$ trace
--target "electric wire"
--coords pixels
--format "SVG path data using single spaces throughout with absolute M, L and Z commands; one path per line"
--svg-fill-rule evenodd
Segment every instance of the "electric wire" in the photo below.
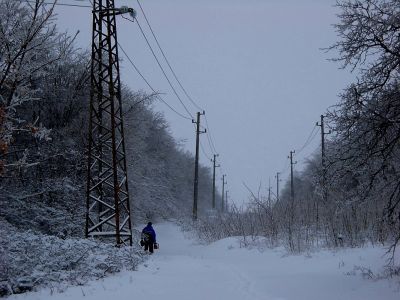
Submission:
M 210 139 L 212 148 L 213 148 L 215 154 L 217 154 L 218 153 L 216 149 L 212 134 L 211 135 L 210 127 L 208 123 L 208 120 L 206 115 L 205 114 L 206 127 L 209 134 Z
M 180 113 L 176 110 L 164 100 L 161 96 L 157 94 L 156 90 L 152 87 L 148 81 L 143 75 L 123 48 L 119 42 L 118 41 L 118 45 L 130 63 L 138 74 L 151 90 L 155 93 L 157 98 L 162 102 L 171 110 L 181 117 L 188 120 L 192 120 L 191 119 L 186 116 Z
M 176 114 L 181 117 L 188 120 L 193 120 L 193 116 L 187 108 L 173 86 L 165 71 L 157 57 L 147 37 L 137 19 L 136 20 L 139 28 L 151 52 L 168 83 L 176 96 L 184 108 L 186 112 L 191 118 L 189 118 L 180 113 L 167 103 L 155 90 L 137 67 L 132 60 L 119 43 L 118 44 L 125 56 L 138 74 L 151 90 L 155 93 L 157 98 Z M 155 33 L 139 0 L 137 2 L 154 39 L 173 76 L 184 93 L 191 103 L 198 109 L 203 110 L 190 96 L 182 84 L 171 65 L 155 34 Z M 206 116 L 205 117 L 207 132 L 207 139 L 211 152 L 217 153 L 215 145 Z M 315 138 L 318 132 L 314 132 L 317 126 L 314 126 L 305 143 L 297 152 L 297 155 L 304 150 Z M 91 8 L 91 6 L 85 5 L 71 4 L 52 2 L 42 2 L 42 4 L 63 6 L 78 7 Z M 211 159 L 205 150 L 201 140 L 200 143 L 200 148 L 207 159 L 211 160 Z M 290 166 L 290 163 L 280 171 L 281 174 L 286 173 Z M 29 3 L 36 3 L 36 1 L 28 0 L 24 0 Z M 289 159 L 287 157 L 285 164 L 285 166 Z M 135 22 L 127 18 L 123 18 L 133 22 Z
M 136 18 L 136 22 L 149 48 L 157 62 L 157 63 L 161 70 L 164 76 L 165 77 L 174 93 L 188 114 L 194 119 L 193 117 L 185 105 L 182 100 L 173 86 L 166 73 L 158 59 L 142 27 Z M 209 160 L 211 160 L 210 156 L 206 152 L 202 143 L 200 139 L 200 147 L 205 157 Z M 211 144 L 212 144 L 209 140 L 209 144 L 211 152 L 213 152 Z M 163 52 L 160 46 L 160 50 L 163 54 Z M 167 62 L 167 58 L 163 55 L 164 57 Z M 172 69 L 172 67 L 170 67 L 172 72 L 174 73 Z M 169 61 L 167 64 L 170 66 Z M 209 135 L 207 135 L 207 138 L 209 138 Z M 150 24 L 148 24 L 149 26 L 150 28 Z M 156 39 L 155 34 L 154 37 Z M 176 76 L 177 82 L 178 80 Z M 157 44 L 159 45 L 158 41 Z M 183 86 L 181 87 L 184 89 Z M 208 130 L 209 132 L 209 127 Z
M 151 85 L 138 68 L 130 57 L 123 48 L 118 41 L 118 45 L 121 49 L 127 59 L 138 74 L 150 89 L 155 93 L 157 98 L 162 102 L 171 110 L 179 116 L 185 119 L 189 120 L 193 120 L 193 116 L 188 110 L 173 86 L 161 64 L 158 59 L 149 41 L 137 19 L 136 20 L 139 28 L 144 38 L 164 76 L 169 84 L 174 93 L 188 114 L 192 118 L 189 118 L 180 113 L 165 101 L 156 91 Z M 138 0 L 137 1 L 139 6 L 142 12 L 147 24 L 158 47 L 172 74 L 186 96 L 195 107 L 201 110 L 203 110 L 190 96 L 186 90 L 177 76 L 165 54 L 153 30 L 141 4 Z M 217 153 L 213 139 L 211 135 L 207 118 L 206 118 L 206 126 L 208 134 L 207 133 L 207 138 L 211 153 Z M 200 142 L 200 146 L 202 151 L 204 155 L 207 159 L 211 160 L 210 156 L 207 154 L 201 141 Z M 61 4 L 56 3 L 56 5 L 60 5 L 82 7 L 86 7 L 90 8 L 91 6 L 82 5 L 66 4 Z M 125 19 L 131 22 L 135 22 L 132 20 L 121 16 Z M 25 0 L 28 2 L 35 2 L 33 1 Z M 50 3 L 43 3 L 46 4 L 52 4 Z M 93 4 L 91 0 L 91 4 Z
M 87 5 L 71 4 L 64 3 L 52 2 L 40 2 L 40 4 L 49 5 L 63 6 L 76 7 L 92 8 L 92 7 Z M 25 2 L 32 3 L 32 4 L 36 4 L 38 2 L 31 0 L 25 0 Z
M 142 13 L 148 26 L 153 37 L 165 61 L 178 84 L 186 96 L 189 100 L 197 109 L 201 110 L 205 110 L 199 106 L 192 98 L 182 84 L 171 65 L 165 53 L 165 52 L 161 46 L 157 37 L 143 8 L 139 0 L 137 0 L 137 2 Z M 212 148 L 211 152 L 213 153 L 217 153 L 215 145 L 212 136 L 210 128 L 207 118 L 205 115 L 206 122 L 206 126 L 208 133 L 207 137 L 211 148 Z
M 289 169 L 290 165 L 288 162 L 289 162 L 289 158 L 287 156 L 285 163 L 285 167 L 278 173 L 282 174 L 287 173 L 285 172 Z
M 155 41 L 165 61 L 178 84 L 186 96 L 193 105 L 198 109 L 203 110 L 190 96 L 187 91 L 182 84 L 171 65 L 165 53 L 165 52 L 161 46 L 155 33 L 145 12 L 139 0 L 136 0 L 142 12 L 146 22 Z M 185 108 L 187 110 L 169 79 L 157 58 L 154 51 L 151 46 L 147 38 L 144 33 L 143 29 L 137 19 L 138 26 L 140 30 L 146 41 L 146 42 L 150 49 L 152 53 L 169 84 L 173 90 L 178 99 Z M 217 153 L 213 139 L 211 133 L 210 127 L 209 127 L 207 118 L 205 116 L 206 122 L 207 136 L 207 140 L 212 154 L 213 153 Z M 208 158 L 207 154 L 203 153 L 207 156 Z M 190 115 L 191 114 L 187 111 Z M 204 152 L 204 146 L 203 150 Z
M 209 131 L 208 129 L 206 134 L 208 143 L 211 153 L 216 153 L 214 149 L 213 151 L 212 145 L 211 147 L 212 144 L 210 140 L 210 136 Z
M 211 160 L 210 156 L 208 155 L 207 154 L 205 150 L 201 141 L 200 139 L 199 141 L 200 147 L 205 157 L 209 160 Z
M 163 74 L 169 85 L 173 91 L 175 95 L 184 108 L 188 115 L 193 119 L 193 115 L 190 112 L 186 106 L 183 102 L 176 90 L 172 84 L 166 73 L 152 47 L 146 35 L 143 30 L 142 26 L 140 24 L 136 18 L 136 23 L 146 42 L 149 48 L 159 67 Z M 132 20 L 129 21 L 133 22 Z
M 200 148 L 205 157 L 209 160 L 211 160 L 210 156 L 207 154 L 201 141 L 201 139 L 199 139 L 199 142 Z M 192 120 L 193 126 L 194 128 L 197 133 L 197 128 L 195 124 L 197 122 L 193 122 Z
M 207 128 L 208 127 L 201 126 L 204 130 L 205 128 L 205 133 L 207 138 L 208 144 L 211 154 L 215 153 L 213 149 L 212 148 L 210 140 L 209 132 Z
M 313 140 L 318 132 L 317 130 L 314 134 L 314 132 L 317 127 L 316 128 L 315 124 L 311 132 L 303 145 L 297 152 L 297 154 L 298 154 L 304 150 Z
M 145 34 L 137 19 L 136 18 L 136 22 L 146 42 L 152 53 L 154 58 L 156 59 L 157 63 L 173 91 L 185 109 L 187 113 L 192 117 L 190 118 L 186 117 L 177 111 L 172 107 L 165 101 L 163 100 L 161 96 L 157 95 L 157 97 L 173 111 L 178 115 L 184 118 L 189 120 L 193 120 L 193 117 L 186 107 L 174 88 L 161 64 L 160 63 Z M 135 70 L 153 92 L 156 93 L 155 89 L 154 89 L 140 71 L 126 52 L 120 44 L 119 42 L 118 45 L 121 49 L 124 54 Z M 209 160 L 212 159 L 207 154 L 200 140 L 200 147 L 205 157 Z M 157 40 L 157 43 L 166 61 L 167 59 L 160 46 Z M 176 75 L 174 73 L 168 61 L 167 63 L 169 66 L 175 77 Z M 130 19 L 124 18 L 131 22 L 135 22 Z M 156 38 L 152 29 L 151 30 L 155 39 Z M 180 86 L 184 89 L 180 82 L 178 82 Z M 211 145 L 210 143 L 210 148 L 212 153 Z M 148 22 L 149 28 L 151 28 L 149 23 Z M 176 77 L 177 81 L 178 81 L 177 77 Z M 146 20 L 147 22 L 147 17 Z M 186 91 L 185 92 L 186 95 Z
M 205 150 L 200 138 L 199 137 L 199 142 L 200 148 L 205 157 L 209 160 L 211 160 L 210 156 L 209 156 Z M 195 124 L 197 123 L 192 121 L 194 129 L 195 129 L 195 132 L 197 132 L 197 126 Z
M 166 56 L 166 55 L 159 42 L 152 27 L 142 6 L 139 0 L 137 0 L 137 2 L 142 12 L 146 22 L 158 47 L 160 51 L 170 70 L 178 84 L 179 85 L 186 96 L 195 107 L 200 110 L 204 110 L 192 99 L 183 86 L 181 82 L 177 76 L 170 63 Z

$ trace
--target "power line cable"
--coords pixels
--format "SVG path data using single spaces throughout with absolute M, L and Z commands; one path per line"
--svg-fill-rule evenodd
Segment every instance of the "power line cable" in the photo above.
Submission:
M 165 53 L 165 52 L 161 46 L 155 33 L 145 12 L 139 0 L 137 0 L 137 2 L 142 12 L 146 22 L 158 47 L 162 55 L 170 70 L 178 84 L 186 96 L 189 100 L 196 108 L 200 110 L 205 110 L 199 106 L 192 98 L 182 84 L 171 65 Z M 210 127 L 208 123 L 207 117 L 205 117 L 206 121 L 206 127 L 210 136 L 209 135 L 208 139 L 211 149 L 212 147 L 211 152 L 217 153 L 215 145 L 211 134 Z
M 87 5 L 71 4 L 64 3 L 52 2 L 39 2 L 39 4 L 49 5 L 64 6 L 77 7 L 92 8 L 92 7 Z M 36 4 L 38 2 L 31 0 L 25 0 L 25 2 L 32 3 L 32 4 Z
M 201 141 L 200 139 L 200 146 L 203 153 L 208 160 L 212 160 L 211 159 L 209 155 L 208 156 L 205 150 Z
M 161 46 L 155 34 L 144 10 L 139 0 L 137 0 L 137 2 L 142 12 L 148 26 L 157 45 L 169 68 L 175 79 L 178 83 L 182 90 L 186 96 L 195 107 L 200 110 L 205 110 L 202 108 L 192 99 L 183 86 L 181 82 L 178 78 L 169 61 L 166 56 L 166 55 Z
M 318 132 L 317 130 L 314 134 L 314 130 L 315 131 L 317 127 L 316 128 L 315 124 L 311 132 L 303 145 L 297 152 L 297 154 L 298 154 L 304 150 L 313 140 Z
M 146 22 L 155 41 L 164 59 L 175 79 L 182 90 L 191 103 L 198 109 L 203 110 L 190 96 L 187 91 L 182 84 L 171 65 L 165 53 L 165 52 L 161 46 L 155 33 L 145 12 L 139 0 L 137 0 L 139 7 L 142 12 Z M 213 139 L 211 135 L 211 131 L 206 117 L 206 127 L 208 132 L 207 137 L 208 142 L 211 152 L 217 153 Z M 157 59 L 153 50 L 152 49 L 150 44 L 148 40 L 145 36 L 141 26 L 138 21 L 138 26 L 145 38 L 147 43 L 156 59 Z M 165 77 L 167 77 L 158 60 L 157 61 L 158 65 L 159 65 L 163 72 Z M 172 86 L 172 84 L 170 84 L 178 98 L 180 99 L 176 92 Z M 181 102 L 183 105 L 182 101 Z
M 288 162 L 289 162 L 289 158 L 287 156 L 285 163 L 285 167 L 278 173 L 282 174 L 287 173 L 285 172 L 289 169 L 290 165 Z
M 315 138 L 318 134 L 318 131 L 316 131 L 310 139 L 308 143 L 304 146 L 305 147 L 301 149 L 298 153 L 299 153 L 306 147 L 311 144 L 311 143 Z
M 156 93 L 157 98 L 162 102 L 170 109 L 174 112 L 179 116 L 185 119 L 190 120 L 192 120 L 191 119 L 180 113 L 171 106 L 159 95 L 157 93 L 153 87 L 152 87 L 148 81 L 143 75 L 123 48 L 119 42 L 118 41 L 118 45 L 124 54 L 135 70 L 147 85 L 154 93 Z
M 151 90 L 155 93 L 157 98 L 162 101 L 165 105 L 182 118 L 190 120 L 193 119 L 191 114 L 186 107 L 174 88 L 165 71 L 160 63 L 145 34 L 142 28 L 137 20 L 136 20 L 139 28 L 145 40 L 165 77 L 173 91 L 187 112 L 192 118 L 188 118 L 177 111 L 164 100 L 155 90 L 141 72 L 130 57 L 123 48 L 118 41 L 118 45 L 130 63 L 138 74 Z M 202 110 L 202 108 L 196 104 L 188 94 L 186 90 L 181 83 L 173 69 L 159 43 L 144 11 L 139 1 L 137 1 L 144 16 L 154 38 L 164 58 L 174 77 L 185 94 L 188 98 L 198 109 Z M 46 4 L 51 4 L 60 5 L 81 7 L 85 7 L 89 8 L 92 6 L 80 5 L 69 4 L 53 3 L 43 3 Z M 211 152 L 215 151 L 215 147 L 213 142 L 211 136 L 207 135 L 209 145 Z M 202 143 L 200 142 L 201 149 L 206 158 L 210 160 L 210 158 L 207 154 Z M 207 119 L 206 121 L 208 132 L 210 132 L 209 127 Z M 124 18 L 132 22 L 132 19 Z M 36 2 L 27 0 L 27 2 Z
M 205 110 L 199 106 L 192 98 L 186 90 L 179 79 L 171 65 L 165 53 L 160 44 L 156 35 L 144 10 L 142 5 L 139 0 L 136 0 L 142 12 L 147 24 L 156 43 L 160 51 L 172 74 L 186 96 L 189 100 L 196 108 L 200 110 Z M 208 123 L 207 117 L 205 117 L 206 122 L 206 126 L 208 133 L 207 138 L 210 145 L 211 151 L 211 153 L 217 153 L 213 139 L 211 133 L 210 127 Z
M 218 153 L 216 149 L 215 144 L 213 140 L 213 139 L 210 129 L 209 129 L 210 127 L 208 123 L 207 116 L 205 115 L 206 126 L 210 137 L 211 145 L 214 151 L 214 153 Z
M 118 45 L 121 49 L 125 56 L 138 74 L 151 90 L 155 93 L 157 98 L 162 102 L 171 110 L 179 116 L 183 118 L 188 120 L 192 120 L 192 118 L 189 118 L 180 113 L 165 101 L 156 91 L 150 84 L 147 79 L 146 79 L 142 73 L 134 63 L 133 61 L 126 52 L 123 48 L 119 42 L 118 41 Z M 54 3 L 43 2 L 43 4 L 54 5 L 68 6 L 79 7 L 92 8 L 92 6 L 70 4 L 58 3 L 52 2 Z M 25 0 L 26 2 L 31 3 L 36 3 L 36 1 L 30 0 Z M 89 0 L 92 5 L 93 5 L 92 1 Z M 132 20 L 126 18 L 127 20 L 132 21 Z M 80 1 L 78 0 L 73 0 L 76 1 Z
M 208 156 L 205 150 L 201 141 L 201 139 L 199 139 L 199 141 L 200 147 L 202 152 L 208 160 L 212 160 L 211 159 L 209 155 Z M 193 122 L 194 129 L 197 130 L 196 126 Z
M 164 76 L 174 93 L 177 98 L 182 105 L 189 116 L 193 119 L 193 117 L 192 115 L 178 94 L 176 90 L 172 84 L 165 71 L 155 53 L 149 41 L 140 24 L 136 18 L 136 23 L 138 26 L 152 54 L 156 61 Z M 132 20 L 128 19 L 129 21 L 133 22 Z
M 208 143 L 211 153 L 217 153 L 213 150 L 212 146 L 212 142 L 211 144 L 209 131 L 208 129 L 206 134 Z

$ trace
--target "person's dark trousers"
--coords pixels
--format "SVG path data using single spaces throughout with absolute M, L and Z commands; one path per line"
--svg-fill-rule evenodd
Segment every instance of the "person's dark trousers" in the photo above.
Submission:
M 153 253 L 154 251 L 154 244 L 155 243 L 151 242 L 152 243 L 146 242 L 144 248 L 145 251 L 149 250 L 150 253 Z

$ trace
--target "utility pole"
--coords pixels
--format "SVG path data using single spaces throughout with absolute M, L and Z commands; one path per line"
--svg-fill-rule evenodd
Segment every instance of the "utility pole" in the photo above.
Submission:
M 224 202 L 225 200 L 224 201 L 225 191 L 225 184 L 227 184 L 227 181 L 225 179 L 226 175 L 225 173 L 222 177 L 222 213 L 224 210 Z
M 220 167 L 220 165 L 216 165 L 216 157 L 220 156 L 218 154 L 214 154 L 214 159 L 211 159 L 211 160 L 213 163 L 213 177 L 212 194 L 212 209 L 215 209 L 216 205 L 215 204 L 215 190 L 216 192 L 215 184 L 216 168 L 219 167 Z
M 295 195 L 294 191 L 294 187 L 293 170 L 293 165 L 297 163 L 298 162 L 293 162 L 293 155 L 295 152 L 295 150 L 291 151 L 290 152 L 290 157 L 289 155 L 290 160 L 291 172 L 291 200 L 293 204 L 294 202 L 294 195 Z
M 117 35 L 116 16 L 129 12 L 134 19 L 136 12 L 130 7 L 115 8 L 113 0 L 93 0 L 93 8 L 92 12 L 93 20 L 91 65 L 91 83 L 89 117 L 88 157 L 87 176 L 85 237 L 92 237 L 115 238 L 117 246 L 124 245 L 132 245 L 132 230 L 130 205 L 127 174 L 122 108 Z
M 268 203 L 270 203 L 271 199 L 271 181 L 269 177 L 269 181 L 268 196 Z
M 280 177 L 279 179 L 280 172 L 277 172 L 275 178 L 276 176 L 276 199 L 278 203 L 279 200 L 279 187 Z
M 320 125 L 317 121 L 316 125 L 320 127 L 321 127 L 321 159 L 322 175 L 322 179 L 323 199 L 324 203 L 326 203 L 328 198 L 328 196 L 326 184 L 326 163 L 325 144 L 325 135 L 332 133 L 330 131 L 325 133 L 324 120 L 324 115 L 320 115 Z
M 228 211 L 228 192 L 230 191 L 226 190 L 225 193 L 225 204 L 226 202 L 225 207 L 226 211 Z
M 297 163 L 295 162 L 293 162 L 293 155 L 295 152 L 295 150 L 291 151 L 290 152 L 290 157 L 289 155 L 290 160 L 291 172 L 291 197 L 290 212 L 289 227 L 288 225 L 289 235 L 289 245 L 291 250 L 294 250 L 293 234 L 294 214 L 295 203 L 294 202 L 294 188 L 293 169 L 293 165 Z
M 197 220 L 197 216 L 198 196 L 198 174 L 199 154 L 199 138 L 200 134 L 205 133 L 206 133 L 206 128 L 204 131 L 200 131 L 200 116 L 205 114 L 204 110 L 203 113 L 197 112 L 197 121 L 191 120 L 193 121 L 191 122 L 196 124 L 196 147 L 195 164 L 194 185 L 193 209 L 193 220 Z

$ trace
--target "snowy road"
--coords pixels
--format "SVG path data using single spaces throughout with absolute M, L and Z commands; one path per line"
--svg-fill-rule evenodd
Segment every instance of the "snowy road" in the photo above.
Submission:
M 139 272 L 124 272 L 100 281 L 96 281 L 87 286 L 70 288 L 62 294 L 50 294 L 50 290 L 43 290 L 39 292 L 13 296 L 9 299 L 56 300 L 74 299 L 97 300 L 118 300 L 151 299 L 174 300 L 247 300 L 284 300 L 288 299 L 299 300 L 368 300 L 373 299 L 396 300 L 400 299 L 399 285 L 385 280 L 375 281 L 364 279 L 359 273 L 354 271 L 354 266 L 370 267 L 374 271 L 383 261 L 381 248 L 350 249 L 338 252 L 324 251 L 314 254 L 310 257 L 300 256 L 285 256 L 282 249 L 264 251 L 240 249 L 236 240 L 232 238 L 223 240 L 208 246 L 197 245 L 191 239 L 186 239 L 178 227 L 170 223 L 154 225 L 161 249 L 139 268 Z

